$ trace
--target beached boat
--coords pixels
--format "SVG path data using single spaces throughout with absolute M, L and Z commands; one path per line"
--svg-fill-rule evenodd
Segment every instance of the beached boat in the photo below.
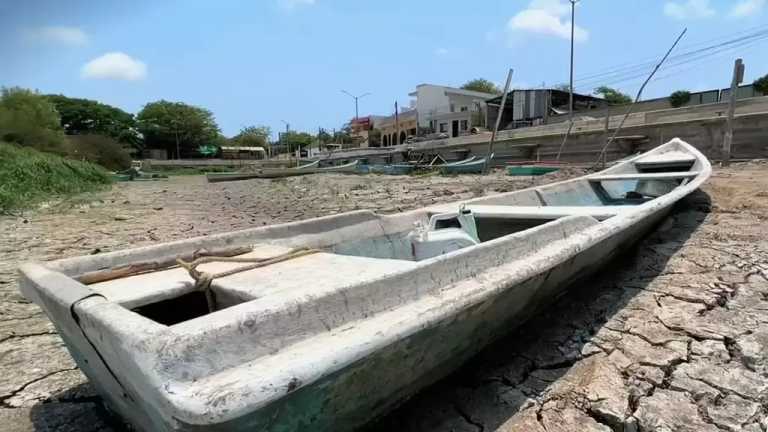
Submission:
M 449 164 L 440 166 L 440 173 L 444 175 L 465 174 L 477 174 L 482 173 L 485 168 L 486 161 L 486 157 L 469 161 L 465 161 L 455 164 Z M 493 154 L 489 156 L 492 161 L 493 158 Z
M 293 168 L 265 168 L 250 172 L 218 173 L 207 173 L 206 177 L 209 182 L 217 182 L 243 180 L 258 178 L 276 178 L 297 176 L 320 173 L 347 173 L 356 172 L 358 161 L 354 161 L 343 165 L 333 166 L 318 168 L 319 160 L 308 164 Z
M 408 175 L 415 169 L 415 165 L 405 164 L 388 164 L 386 165 L 363 165 L 359 167 L 358 172 L 362 174 L 373 174 L 396 175 Z
M 239 431 L 345 431 L 364 424 L 453 370 L 492 340 L 508 332 L 558 298 L 573 281 L 591 274 L 646 234 L 669 213 L 675 203 L 698 188 L 711 175 L 710 163 L 698 150 L 677 138 L 666 144 L 595 174 L 543 186 L 390 215 L 361 211 L 126 250 L 21 266 L 21 293 L 41 306 L 56 326 L 80 368 L 113 409 L 137 427 L 146 431 L 216 430 Z
M 542 175 L 557 171 L 562 168 L 565 164 L 559 161 L 531 161 L 517 162 L 507 162 L 508 167 L 506 169 L 509 176 L 535 176 Z

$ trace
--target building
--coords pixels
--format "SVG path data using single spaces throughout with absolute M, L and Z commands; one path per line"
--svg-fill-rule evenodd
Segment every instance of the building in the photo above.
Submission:
M 249 147 L 243 146 L 223 146 L 221 149 L 221 157 L 224 159 L 266 159 L 267 153 L 263 147 L 259 146 L 253 146 Z
M 376 147 L 381 145 L 381 143 L 377 141 L 373 142 L 370 138 L 370 132 L 376 127 L 379 121 L 385 118 L 384 116 L 368 115 L 370 116 L 360 117 L 353 119 L 349 122 L 350 130 L 350 135 L 358 147 Z
M 569 113 L 569 92 L 556 89 L 517 89 L 508 92 L 499 128 L 500 130 L 547 124 L 550 117 Z M 589 111 L 608 107 L 608 102 L 601 98 L 589 95 L 574 94 L 574 112 L 583 115 L 589 115 Z M 501 95 L 487 100 L 486 123 L 492 128 L 495 124 L 502 98 Z
M 386 117 L 382 117 L 375 121 L 374 128 L 379 130 L 381 134 L 380 142 L 382 147 L 386 147 L 405 143 L 408 138 L 417 134 L 417 121 L 418 115 L 416 110 L 406 110 L 397 115 L 393 115 Z
M 416 98 L 411 104 L 418 114 L 419 135 L 434 133 L 447 134 L 451 137 L 467 134 L 473 126 L 486 126 L 486 100 L 497 96 L 493 94 L 430 84 L 420 84 L 409 96 Z

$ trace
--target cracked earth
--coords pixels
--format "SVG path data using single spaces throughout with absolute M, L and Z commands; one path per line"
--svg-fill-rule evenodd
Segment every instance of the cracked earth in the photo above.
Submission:
M 457 372 L 410 399 L 398 409 L 366 428 L 370 432 L 398 430 L 407 431 L 764 431 L 768 430 L 768 303 L 768 240 L 765 235 L 768 209 L 768 164 L 748 163 L 717 170 L 704 188 L 678 205 L 674 213 L 645 241 L 629 249 L 599 276 L 575 283 L 570 293 L 538 317 L 486 349 Z M 57 204 L 24 215 L 0 217 L 0 423 L 3 431 L 116 431 L 128 427 L 108 413 L 70 357 L 55 330 L 40 310 L 17 294 L 15 267 L 24 260 L 44 260 L 94 253 L 363 208 L 391 212 L 531 186 L 531 180 L 496 175 L 484 177 L 395 177 L 322 175 L 273 181 L 263 180 L 208 185 L 199 177 L 178 177 L 166 182 L 119 184 L 110 191 Z M 575 170 L 537 178 L 537 184 L 582 174 Z

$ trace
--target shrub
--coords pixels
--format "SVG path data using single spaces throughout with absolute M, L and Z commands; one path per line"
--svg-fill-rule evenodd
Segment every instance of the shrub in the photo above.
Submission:
M 765 95 L 768 95 L 768 74 L 766 74 L 766 75 L 758 79 L 753 82 L 754 89 L 760 92 Z
M 16 209 L 29 208 L 41 201 L 53 197 L 97 190 L 103 188 L 111 183 L 111 178 L 108 172 L 99 166 L 91 163 L 70 160 L 56 155 L 40 152 L 30 148 L 7 143 L 0 142 L 0 212 L 5 212 Z
M 94 134 L 86 134 L 84 135 L 72 135 L 68 136 L 67 156 L 72 159 L 90 162 L 98 164 L 110 170 L 116 171 L 130 168 L 132 159 L 128 150 L 124 148 L 113 138 L 106 136 Z
M 672 93 L 669 98 L 671 106 L 675 108 L 682 107 L 690 101 L 691 97 L 691 92 L 684 90 L 680 90 Z
M 66 144 L 63 130 L 60 125 L 60 119 L 54 105 L 43 96 L 29 90 L 18 88 L 1 88 L 0 93 L 0 140 L 59 154 L 64 154 Z

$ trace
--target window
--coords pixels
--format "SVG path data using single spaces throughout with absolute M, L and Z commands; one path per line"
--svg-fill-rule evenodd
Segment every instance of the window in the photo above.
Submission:
M 460 125 L 460 130 L 465 131 L 468 129 L 468 121 L 466 120 L 461 120 Z
M 442 133 L 447 132 L 447 128 L 448 124 L 446 123 L 440 123 L 439 126 L 439 131 Z
M 451 103 L 449 108 L 450 110 L 450 112 L 455 112 L 455 105 L 452 103 Z
M 464 112 L 468 111 L 468 107 L 466 106 L 462 106 L 461 108 L 460 106 L 460 111 L 463 112 Z

